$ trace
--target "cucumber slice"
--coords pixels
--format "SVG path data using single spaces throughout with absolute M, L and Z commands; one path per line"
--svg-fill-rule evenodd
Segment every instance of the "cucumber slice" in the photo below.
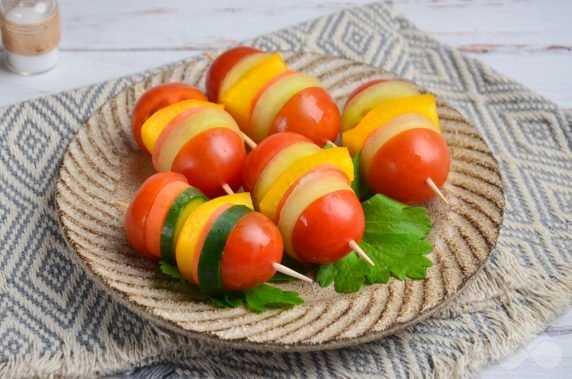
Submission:
M 201 291 L 208 295 L 218 295 L 225 292 L 222 280 L 221 274 L 222 256 L 228 236 L 238 220 L 246 214 L 253 210 L 243 205 L 235 205 L 223 212 L 213 225 L 211 229 L 206 236 L 204 244 L 200 254 L 198 265 L 198 280 Z
M 162 228 L 160 244 L 162 259 L 171 264 L 176 264 L 175 256 L 176 236 L 176 232 L 180 223 L 182 216 L 188 217 L 192 211 L 200 205 L 208 200 L 198 189 L 190 188 L 179 194 L 169 209 Z

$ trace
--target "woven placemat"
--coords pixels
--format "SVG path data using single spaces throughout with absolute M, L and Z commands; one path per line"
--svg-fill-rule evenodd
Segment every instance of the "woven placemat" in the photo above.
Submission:
M 113 301 L 107 293 L 94 285 L 73 259 L 64 242 L 57 222 L 53 190 L 58 166 L 69 139 L 94 110 L 118 92 L 156 70 L 0 109 L 0 377 L 58 376 L 92 377 L 125 371 L 135 377 L 168 377 L 213 376 L 236 377 L 336 376 L 447 377 L 469 375 L 490 361 L 504 357 L 542 330 L 556 314 L 570 304 L 572 289 L 571 244 L 572 220 L 572 115 L 482 64 L 434 41 L 392 10 L 387 4 L 378 3 L 348 10 L 255 39 L 251 44 L 267 50 L 313 51 L 363 61 L 392 71 L 432 90 L 471 119 L 486 140 L 500 164 L 504 182 L 506 205 L 503 225 L 495 253 L 469 287 L 445 310 L 421 323 L 384 340 L 339 350 L 309 353 L 266 353 L 223 349 L 184 338 L 155 327 Z

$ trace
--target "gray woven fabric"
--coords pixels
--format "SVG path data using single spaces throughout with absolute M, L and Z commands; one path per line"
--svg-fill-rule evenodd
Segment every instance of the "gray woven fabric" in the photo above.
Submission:
M 386 4 L 379 3 L 351 9 L 255 39 L 253 45 L 269 50 L 315 51 L 367 62 L 409 78 L 439 94 L 469 117 L 483 135 L 501 165 L 507 202 L 502 231 L 494 255 L 473 283 L 448 308 L 433 317 L 394 336 L 372 343 L 330 352 L 276 354 L 227 350 L 199 344 L 155 327 L 112 300 L 104 290 L 93 285 L 66 246 L 58 227 L 53 190 L 59 162 L 70 138 L 91 113 L 113 95 L 144 77 L 144 73 L 0 109 L 0 377 L 61 376 L 90 377 L 126 371 L 132 377 L 179 377 L 200 376 L 245 377 L 386 376 L 390 377 L 463 376 L 474 372 L 488 362 L 505 356 L 529 339 L 570 303 L 572 288 L 571 251 L 572 215 L 572 115 L 482 64 L 440 44 L 418 30 Z

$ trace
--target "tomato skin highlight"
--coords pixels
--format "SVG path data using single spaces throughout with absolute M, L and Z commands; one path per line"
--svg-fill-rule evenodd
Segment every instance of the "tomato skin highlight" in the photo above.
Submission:
M 284 132 L 286 133 L 275 134 L 268 137 L 260 143 L 247 155 L 243 172 L 243 184 L 245 189 L 250 192 L 254 190 L 257 180 L 262 172 L 274 157 L 287 147 L 300 142 L 312 142 L 307 138 L 299 134 Z
M 298 258 L 303 261 L 311 263 L 326 264 L 339 260 L 349 253 L 351 249 L 348 244 L 352 240 L 359 242 L 363 235 L 365 228 L 365 220 L 362 206 L 352 190 L 342 190 L 330 193 L 317 199 L 306 208 L 296 223 L 292 237 L 292 244 Z
M 170 172 L 166 173 L 158 173 L 148 178 L 140 187 L 130 204 L 126 212 L 125 219 L 125 228 L 127 239 L 131 245 L 141 256 L 156 260 L 159 258 L 149 252 L 146 245 L 145 228 L 148 214 L 153 203 L 157 195 L 163 187 L 170 183 L 178 181 L 188 183 L 186 178 L 180 174 Z
M 394 137 L 385 143 L 374 156 L 370 164 L 370 172 L 363 172 L 366 182 L 373 191 L 384 194 L 399 201 L 409 204 L 418 204 L 429 200 L 436 195 L 426 183 L 426 179 L 431 178 L 439 188 L 445 183 L 450 169 L 450 160 L 449 151 L 445 139 L 437 132 L 427 129 L 410 129 Z
M 154 113 L 158 110 L 182 100 L 193 99 L 205 101 L 207 100 L 206 96 L 197 88 L 185 83 L 167 83 L 149 89 L 140 97 L 135 106 L 132 113 L 132 131 L 136 141 L 142 151 L 147 151 L 145 146 L 141 137 L 141 128 L 145 121 Z
M 234 131 L 226 128 L 213 128 L 199 134 L 186 143 L 179 152 L 172 166 L 172 170 L 182 174 L 188 179 L 190 184 L 198 188 L 210 199 L 225 194 L 222 185 L 226 183 L 235 191 L 241 186 L 241 175 L 246 155 L 246 151 L 244 143 L 240 136 Z
M 278 228 L 265 216 L 257 212 L 251 212 L 239 219 L 229 234 L 222 257 L 221 273 L 224 287 L 230 291 L 240 291 L 254 287 L 267 281 L 276 273 L 272 264 L 281 262 L 283 253 L 283 242 Z
M 261 50 L 252 47 L 244 46 L 239 46 L 226 51 L 217 57 L 211 64 L 206 76 L 206 91 L 208 99 L 213 102 L 218 102 L 218 99 L 220 87 L 225 77 L 231 68 L 243 58 L 249 55 L 261 52 Z
M 291 97 L 277 114 L 270 129 L 270 134 L 285 132 L 294 132 L 305 136 L 320 146 L 324 145 L 329 141 L 333 141 L 337 138 L 340 128 L 340 116 L 339 109 L 329 93 L 325 89 L 317 87 L 311 87 L 303 90 Z

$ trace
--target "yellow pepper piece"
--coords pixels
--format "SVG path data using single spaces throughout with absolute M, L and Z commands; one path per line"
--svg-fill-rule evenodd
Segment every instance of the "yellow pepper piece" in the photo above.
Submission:
M 251 55 L 247 56 L 240 60 L 233 66 L 225 76 L 224 80 L 221 84 L 219 92 L 217 101 L 220 100 L 221 94 L 225 93 L 228 89 L 232 87 L 242 76 L 248 72 L 254 67 L 267 58 L 271 55 L 268 53 L 256 53 Z
M 370 111 L 359 123 L 356 127 L 342 134 L 342 139 L 343 145 L 347 147 L 353 156 L 361 150 L 364 142 L 371 132 L 384 125 L 396 117 L 412 112 L 421 114 L 431 120 L 435 126 L 435 130 L 440 133 L 439 120 L 434 95 L 424 94 L 384 102 Z
M 188 281 L 193 282 L 192 271 L 194 257 L 198 240 L 203 230 L 211 215 L 220 207 L 226 205 L 245 205 L 253 210 L 253 206 L 250 194 L 245 192 L 224 196 L 214 199 L 202 204 L 196 208 L 188 218 L 183 226 L 176 244 L 176 262 L 180 272 Z
M 319 152 L 300 160 L 287 171 L 279 177 L 273 185 L 268 191 L 260 203 L 260 212 L 275 221 L 277 217 L 276 210 L 282 198 L 293 184 L 300 178 L 313 169 L 323 165 L 330 165 L 339 167 L 346 175 L 351 184 L 354 178 L 354 170 L 352 160 L 346 147 L 337 147 L 319 151 Z
M 144 144 L 148 151 L 152 154 L 156 142 L 159 136 L 169 122 L 184 111 L 197 107 L 206 107 L 224 109 L 224 105 L 193 99 L 180 101 L 163 108 L 154 113 L 146 120 L 141 129 L 141 136 Z
M 219 96 L 220 102 L 225 105 L 227 110 L 235 119 L 243 131 L 247 131 L 250 123 L 251 107 L 252 101 L 261 88 L 270 80 L 279 74 L 287 70 L 287 66 L 278 53 L 274 53 L 247 72 L 230 88 Z

